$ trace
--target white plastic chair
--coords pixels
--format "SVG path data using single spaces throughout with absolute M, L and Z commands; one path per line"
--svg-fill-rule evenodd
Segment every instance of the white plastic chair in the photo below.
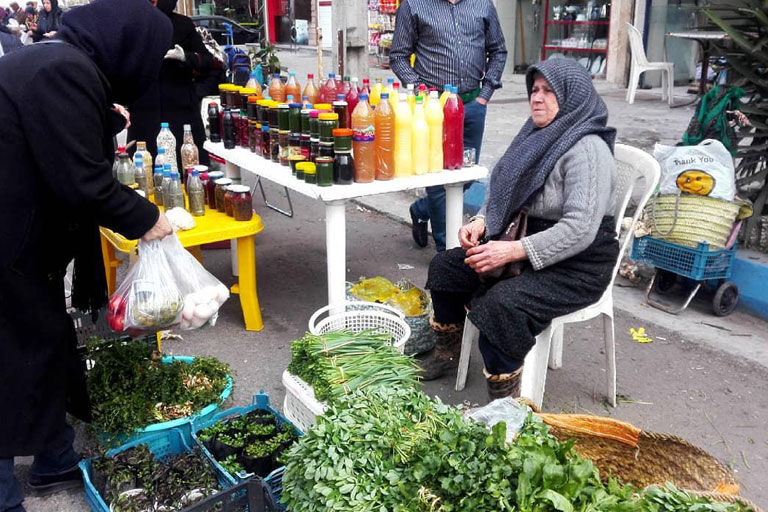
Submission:
M 616 220 L 616 230 L 618 236 L 627 206 L 636 188 L 642 186 L 642 197 L 633 217 L 630 227 L 620 244 L 620 249 L 610 285 L 598 302 L 576 312 L 554 319 L 549 327 L 536 337 L 536 342 L 525 358 L 521 384 L 521 395 L 530 399 L 540 407 L 543 399 L 548 362 L 551 369 L 559 369 L 562 365 L 563 329 L 565 324 L 579 322 L 602 316 L 603 321 L 607 374 L 607 397 L 612 405 L 616 407 L 616 377 L 613 298 L 612 294 L 613 282 L 623 256 L 631 241 L 635 225 L 644 206 L 657 186 L 660 174 L 660 166 L 654 158 L 640 149 L 616 143 L 614 154 L 617 168 L 617 205 L 613 213 Z M 455 390 L 459 391 L 464 390 L 472 346 L 479 338 L 479 331 L 467 318 L 465 324 Z
M 671 107 L 673 103 L 674 71 L 674 64 L 670 62 L 649 62 L 646 55 L 643 45 L 641 32 L 631 24 L 627 22 L 629 39 L 631 52 L 631 68 L 629 86 L 627 91 L 626 98 L 629 104 L 633 104 L 640 76 L 643 72 L 650 71 L 662 71 L 662 101 L 666 98 Z

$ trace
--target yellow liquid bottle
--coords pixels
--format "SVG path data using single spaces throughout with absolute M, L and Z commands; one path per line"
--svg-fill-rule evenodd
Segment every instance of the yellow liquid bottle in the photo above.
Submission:
M 414 84 L 407 84 L 407 88 L 406 93 L 407 101 L 410 107 L 412 112 L 413 112 L 415 104 L 415 99 Z
M 370 97 L 369 102 L 374 108 L 379 105 L 381 94 L 383 91 L 383 85 L 381 79 L 377 78 L 374 85 L 371 89 Z
M 412 112 L 405 95 L 401 95 L 400 100 L 395 111 L 395 177 L 407 177 L 413 174 L 412 145 L 412 140 L 411 136 L 412 128 Z
M 412 125 L 412 145 L 413 173 L 417 175 L 426 174 L 429 170 L 429 127 L 427 123 L 423 102 L 421 98 L 417 96 L 414 109 Z
M 439 100 L 437 91 L 432 91 L 428 97 L 426 109 L 426 119 L 429 129 L 429 172 L 439 172 L 443 170 L 443 120 L 444 122 L 443 110 Z
M 393 91 L 394 92 L 390 93 L 389 100 L 392 111 L 394 113 L 397 107 L 399 100 L 400 96 L 400 92 L 399 83 L 393 85 Z
M 440 96 L 439 100 L 440 102 L 441 108 L 444 108 L 445 104 L 447 101 L 451 93 L 450 92 L 451 85 L 450 84 L 446 84 L 445 83 L 443 92 Z

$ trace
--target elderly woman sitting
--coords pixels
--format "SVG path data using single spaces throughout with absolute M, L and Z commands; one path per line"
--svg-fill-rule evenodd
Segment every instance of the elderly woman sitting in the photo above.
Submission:
M 460 229 L 459 236 L 461 246 L 436 255 L 430 265 L 427 286 L 431 293 L 434 309 L 432 324 L 435 348 L 421 359 L 424 380 L 434 379 L 457 366 L 465 314 L 480 331 L 479 347 L 484 361 L 489 397 L 518 396 L 523 362 L 536 337 L 555 318 L 575 311 L 597 301 L 608 286 L 619 249 L 611 213 L 614 209 L 616 172 L 612 154 L 616 130 L 607 126 L 607 108 L 592 85 L 589 73 L 573 60 L 551 59 L 528 69 L 526 79 L 531 115 L 491 174 L 487 201 L 480 213 Z M 522 210 L 527 211 L 527 232 L 520 240 L 499 240 Z M 518 265 L 519 275 L 507 271 L 500 276 L 508 264 Z

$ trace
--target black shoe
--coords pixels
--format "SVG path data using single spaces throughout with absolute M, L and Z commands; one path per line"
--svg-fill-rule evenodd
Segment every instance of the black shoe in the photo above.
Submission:
M 412 205 L 409 210 L 412 223 L 412 235 L 415 242 L 419 247 L 423 248 L 428 245 L 428 241 L 427 222 L 417 217 Z
M 28 483 L 34 495 L 39 496 L 45 496 L 63 490 L 81 487 L 83 483 L 81 471 L 77 464 L 74 467 L 60 473 L 49 475 L 36 475 L 30 474 Z

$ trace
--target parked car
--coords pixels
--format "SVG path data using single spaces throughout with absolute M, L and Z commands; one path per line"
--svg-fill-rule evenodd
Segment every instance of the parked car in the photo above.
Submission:
M 260 34 L 259 31 L 245 27 L 230 19 L 222 16 L 210 15 L 203 15 L 199 16 L 191 16 L 194 25 L 206 28 L 211 35 L 220 45 L 224 45 L 232 43 L 236 45 L 241 45 L 251 43 L 258 43 Z M 228 37 L 228 26 L 232 31 L 233 41 L 230 41 Z

